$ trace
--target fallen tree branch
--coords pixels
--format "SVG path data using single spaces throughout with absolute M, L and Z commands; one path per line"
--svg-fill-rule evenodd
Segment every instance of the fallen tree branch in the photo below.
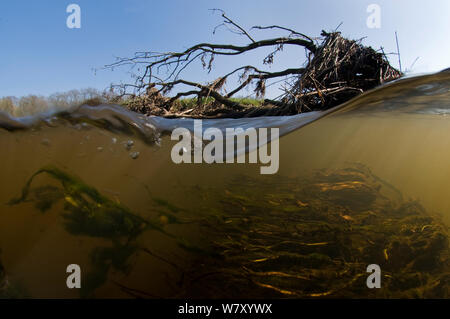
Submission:
M 118 58 L 116 62 L 105 66 L 107 68 L 129 65 L 133 67 L 145 65 L 144 71 L 136 76 L 135 83 L 118 86 L 124 95 L 131 88 L 136 98 L 129 103 L 129 108 L 142 112 L 164 116 L 181 115 L 200 116 L 208 114 L 249 115 L 261 114 L 265 112 L 269 114 L 284 115 L 330 108 L 368 89 L 401 76 L 401 72 L 391 67 L 385 55 L 361 44 L 362 39 L 356 41 L 343 38 L 339 32 L 330 32 L 322 31 L 321 38 L 314 38 L 289 28 L 277 25 L 255 26 L 249 30 L 278 30 L 290 32 L 287 36 L 257 40 L 241 26 L 227 16 L 222 9 L 210 9 L 214 12 L 220 12 L 224 22 L 217 26 L 214 31 L 222 25 L 231 26 L 231 31 L 247 38 L 251 42 L 245 45 L 201 43 L 192 46 L 181 52 L 136 52 L 132 58 Z M 307 63 L 305 67 L 292 67 L 274 72 L 251 65 L 238 67 L 213 81 L 205 84 L 181 78 L 183 72 L 195 62 L 201 62 L 203 68 L 210 72 L 216 56 L 237 56 L 261 48 L 274 48 L 263 60 L 263 65 L 273 64 L 275 54 L 283 49 L 285 44 L 305 48 Z M 253 93 L 258 98 L 264 98 L 266 90 L 266 81 L 276 79 L 275 83 L 281 82 L 282 95 L 275 99 L 264 99 L 261 106 L 269 104 L 273 106 L 257 111 L 232 98 L 249 86 L 254 84 Z M 197 107 L 184 110 L 178 101 L 189 96 L 197 96 Z M 226 90 L 234 82 L 228 80 L 237 76 L 238 83 L 234 88 Z M 208 101 L 212 97 L 214 104 L 202 105 L 201 101 Z M 166 71 L 164 77 L 157 75 L 163 67 Z M 173 90 L 177 90 L 173 96 L 166 97 Z M 180 90 L 181 86 L 188 86 L 188 90 Z M 318 44 L 316 39 L 322 39 L 322 44 Z

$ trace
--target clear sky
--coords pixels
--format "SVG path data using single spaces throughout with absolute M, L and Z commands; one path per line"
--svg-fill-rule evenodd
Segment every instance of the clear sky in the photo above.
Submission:
M 339 29 L 345 36 L 356 39 L 366 37 L 363 43 L 378 48 L 382 45 L 387 53 L 396 51 L 394 31 L 398 32 L 403 69 L 408 68 L 419 57 L 412 69 L 412 73 L 434 72 L 450 66 L 450 0 L 280 0 L 197 0 L 193 1 L 177 0 L 156 1 L 150 0 L 47 0 L 31 1 L 0 1 L 0 96 L 37 94 L 46 95 L 56 92 L 89 87 L 104 89 L 112 82 L 129 82 L 128 69 L 96 72 L 92 70 L 114 61 L 114 56 L 131 56 L 135 51 L 150 50 L 159 51 L 182 50 L 198 42 L 232 42 L 245 45 L 245 39 L 220 28 L 213 36 L 212 31 L 221 21 L 220 15 L 209 12 L 209 8 L 221 8 L 235 21 L 248 28 L 255 25 L 282 25 L 312 36 L 319 36 L 322 29 L 333 30 L 342 22 Z M 207 77 L 194 66 L 184 75 L 195 80 L 206 80 L 238 64 L 251 64 L 260 65 L 264 52 L 241 56 L 236 60 L 217 58 L 216 71 Z M 296 50 L 280 55 L 271 70 L 280 70 L 286 67 L 297 67 L 302 63 L 303 51 Z M 71 2 L 81 6 L 81 29 L 69 29 L 66 25 L 66 8 Z M 366 21 L 369 15 L 366 8 L 371 4 L 379 4 L 381 28 L 368 28 Z M 254 30 L 253 36 L 258 39 L 273 35 Z M 398 66 L 397 57 L 391 56 L 393 66 Z

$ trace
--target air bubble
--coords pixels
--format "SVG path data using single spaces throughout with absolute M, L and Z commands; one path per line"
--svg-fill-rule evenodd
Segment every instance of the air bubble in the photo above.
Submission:
M 132 140 L 127 140 L 129 141 L 125 142 L 125 146 L 127 150 L 130 150 L 134 144 L 134 141 Z
M 132 159 L 137 159 L 139 157 L 140 153 L 141 152 L 132 152 L 129 154 Z

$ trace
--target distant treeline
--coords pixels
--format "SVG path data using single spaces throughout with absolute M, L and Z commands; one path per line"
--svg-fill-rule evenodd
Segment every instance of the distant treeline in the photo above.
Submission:
M 43 112 L 57 110 L 63 110 L 73 106 L 76 106 L 84 104 L 97 105 L 103 103 L 111 102 L 114 100 L 113 95 L 91 88 L 85 88 L 87 89 L 75 90 L 71 90 L 66 92 L 56 93 L 46 97 L 47 96 L 30 95 L 18 98 L 18 97 L 11 96 L 0 98 L 0 110 L 9 114 L 15 117 L 27 116 Z
M 29 95 L 21 97 L 10 96 L 4 97 L 0 97 L 0 112 L 4 112 L 14 117 L 21 117 L 28 116 L 49 111 L 62 111 L 74 106 L 79 106 L 85 104 L 93 106 L 104 104 L 116 104 L 137 112 L 142 112 L 138 107 L 152 107 L 154 100 L 147 95 L 138 96 L 132 95 L 119 95 L 110 90 L 100 91 L 93 88 L 87 88 L 78 90 L 76 89 L 65 92 L 61 92 L 55 93 L 49 96 L 33 95 Z M 206 106 L 211 105 L 215 100 L 211 97 L 202 98 L 192 97 L 180 99 L 174 103 L 173 107 L 180 112 L 200 106 Z M 249 98 L 236 97 L 229 99 L 243 105 L 257 107 L 261 105 L 261 100 Z M 165 115 L 162 111 L 160 114 L 155 115 Z

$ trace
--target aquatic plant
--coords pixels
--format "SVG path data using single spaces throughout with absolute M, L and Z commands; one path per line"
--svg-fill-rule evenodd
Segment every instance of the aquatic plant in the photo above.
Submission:
M 214 248 L 224 259 L 220 261 L 202 259 L 203 268 L 194 270 L 200 279 L 191 283 L 192 287 L 186 292 L 186 296 L 211 297 L 281 297 L 304 298 L 330 297 L 375 298 L 448 298 L 450 294 L 450 266 L 448 228 L 440 220 L 439 216 L 430 214 L 416 201 L 404 200 L 398 190 L 373 174 L 367 167 L 356 164 L 343 169 L 330 169 L 318 170 L 303 178 L 271 177 L 257 178 L 241 176 L 228 184 L 226 191 L 221 193 L 213 189 L 205 190 L 209 197 L 207 207 L 213 202 L 221 203 L 216 209 L 217 215 L 205 220 L 206 237 L 212 239 Z M 367 274 L 366 267 L 370 264 L 378 264 L 382 270 L 382 289 L 368 289 L 366 285 Z
M 280 176 L 239 176 L 229 180 L 224 188 L 195 186 L 192 196 L 199 196 L 196 212 L 180 207 L 163 198 L 154 196 L 145 185 L 151 204 L 149 208 L 156 216 L 152 219 L 141 217 L 118 202 L 110 199 L 77 178 L 55 167 L 46 167 L 33 174 L 23 187 L 21 196 L 10 201 L 11 206 L 31 200 L 37 209 L 45 213 L 58 201 L 64 200 L 64 228 L 72 234 L 108 239 L 112 245 L 95 248 L 90 254 L 91 270 L 84 278 L 81 297 L 93 297 L 96 290 L 108 280 L 111 269 L 126 274 L 133 270 L 127 261 L 138 252 L 143 252 L 167 264 L 178 273 L 173 297 L 240 297 L 271 298 L 275 297 L 306 298 L 338 297 L 365 298 L 444 298 L 450 297 L 450 262 L 448 228 L 440 220 L 439 216 L 428 212 L 416 201 L 404 199 L 400 191 L 375 175 L 366 166 L 355 164 L 342 169 L 329 169 L 317 170 L 300 178 L 291 178 Z M 140 245 L 136 237 L 149 230 L 160 232 L 191 256 L 191 261 L 182 267 L 179 260 L 158 255 L 149 247 Z M 197 224 L 198 236 L 207 239 L 202 247 L 166 231 L 167 224 Z M 368 289 L 366 285 L 368 264 L 378 264 L 382 270 L 382 289 Z M 154 292 L 135 289 L 122 283 L 113 282 L 124 292 L 134 297 L 157 297 Z M 32 181 L 39 175 L 44 173 L 59 182 L 62 187 L 47 185 L 31 188 Z
M 199 253 L 205 252 L 202 248 L 197 247 L 184 238 L 177 237 L 164 230 L 165 224 L 180 223 L 184 221 L 172 214 L 182 211 L 178 207 L 161 198 L 153 197 L 155 205 L 154 210 L 159 213 L 158 219 L 152 220 L 144 218 L 134 213 L 124 205 L 108 198 L 102 194 L 95 188 L 85 183 L 80 179 L 56 167 L 49 166 L 38 170 L 26 182 L 19 197 L 11 200 L 8 205 L 17 205 L 31 200 L 37 209 L 44 213 L 62 199 L 64 203 L 64 210 L 62 214 L 65 230 L 74 235 L 82 235 L 106 239 L 111 242 L 111 246 L 97 248 L 92 251 L 90 257 L 92 269 L 84 278 L 81 293 L 81 297 L 92 297 L 95 290 L 106 282 L 110 268 L 122 272 L 127 272 L 129 268 L 128 261 L 130 257 L 139 251 L 143 251 L 166 262 L 171 263 L 163 258 L 154 254 L 146 247 L 140 247 L 136 242 L 136 238 L 144 232 L 150 230 L 157 231 L 176 241 L 177 245 L 187 251 Z M 46 174 L 60 183 L 63 188 L 50 185 L 39 186 L 32 188 L 31 185 L 35 178 L 42 174 Z

